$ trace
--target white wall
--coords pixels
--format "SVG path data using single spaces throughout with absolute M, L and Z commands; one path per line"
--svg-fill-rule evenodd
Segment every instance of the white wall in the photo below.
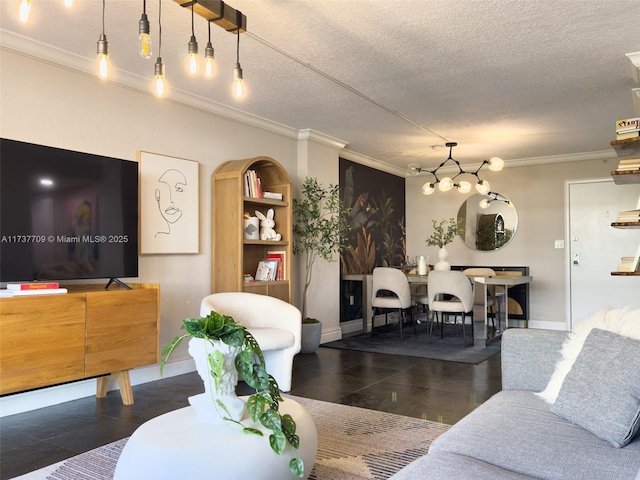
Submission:
M 506 168 L 500 172 L 493 172 L 483 169 L 481 177 L 490 181 L 492 191 L 499 192 L 511 200 L 517 209 L 519 220 L 518 231 L 509 244 L 499 250 L 491 252 L 472 251 L 458 236 L 447 248 L 451 265 L 529 266 L 533 281 L 530 285 L 530 320 L 550 328 L 554 326 L 545 322 L 560 322 L 564 329 L 566 300 L 565 291 L 565 249 L 554 249 L 554 240 L 565 240 L 564 187 L 566 180 L 609 177 L 611 171 L 617 167 L 618 161 L 615 157 L 592 160 L 561 162 L 549 164 Z M 406 187 L 407 209 L 407 248 L 410 259 L 416 255 L 429 255 L 432 264 L 436 258 L 437 247 L 428 247 L 424 241 L 432 234 L 432 219 L 455 217 L 463 201 L 473 193 L 463 195 L 454 190 L 445 193 L 438 191 L 429 196 L 422 195 L 421 188 L 428 177 L 408 177 Z

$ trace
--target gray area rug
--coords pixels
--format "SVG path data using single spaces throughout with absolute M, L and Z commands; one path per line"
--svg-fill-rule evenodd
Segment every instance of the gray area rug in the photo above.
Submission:
M 304 406 L 313 418 L 318 432 L 318 453 L 309 480 L 344 480 L 387 479 L 412 461 L 426 454 L 432 441 L 451 427 L 444 424 L 403 416 L 287 395 Z M 128 439 L 123 439 L 17 478 L 23 480 L 112 480 L 118 458 Z
M 384 332 L 384 327 L 378 327 L 373 335 L 369 333 L 348 337 L 335 341 L 322 344 L 323 347 L 405 356 L 473 364 L 478 364 L 500 352 L 500 345 L 499 341 L 486 348 L 483 337 L 483 324 L 475 321 L 475 342 L 473 346 L 464 347 L 461 326 L 457 325 L 454 333 L 454 325 L 445 325 L 444 338 L 440 338 L 440 332 L 434 327 L 432 338 L 432 343 L 428 343 L 428 334 L 425 324 L 417 325 L 418 336 L 414 335 L 412 327 L 404 327 L 402 342 L 397 327 Z M 471 328 L 467 325 L 467 342 L 470 343 Z

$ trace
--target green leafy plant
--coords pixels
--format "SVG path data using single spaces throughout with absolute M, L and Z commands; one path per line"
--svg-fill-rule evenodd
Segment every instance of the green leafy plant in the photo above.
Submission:
M 430 237 L 426 241 L 427 245 L 432 246 L 437 246 L 441 248 L 452 242 L 460 229 L 460 223 L 454 218 L 450 218 L 448 219 L 444 219 L 439 222 L 432 220 L 434 231 Z
M 334 254 L 341 252 L 348 248 L 346 236 L 350 229 L 348 219 L 349 209 L 344 206 L 339 196 L 339 185 L 330 185 L 326 188 L 322 187 L 316 179 L 307 177 L 301 187 L 301 199 L 293 199 L 293 210 L 294 220 L 293 231 L 295 235 L 293 250 L 294 254 L 306 253 L 305 264 L 305 278 L 303 292 L 302 318 L 306 318 L 307 295 L 312 276 L 313 267 L 318 256 L 328 262 L 334 261 Z
M 205 317 L 184 319 L 181 328 L 187 332 L 176 336 L 171 342 L 164 346 L 161 353 L 164 357 L 160 365 L 161 375 L 168 359 L 185 338 L 199 338 L 210 342 L 221 341 L 229 346 L 241 348 L 234 361 L 236 370 L 248 385 L 257 391 L 246 400 L 246 408 L 252 421 L 259 422 L 272 432 L 269 436 L 269 442 L 273 451 L 280 456 L 288 442 L 296 451 L 299 447 L 299 437 L 296 433 L 296 423 L 290 414 L 279 414 L 279 402 L 283 400 L 277 382 L 266 370 L 264 356 L 258 343 L 246 328 L 235 323 L 232 317 L 222 315 L 213 311 Z M 221 353 L 214 349 L 209 355 L 208 362 L 216 390 L 223 371 Z M 229 417 L 229 412 L 222 402 L 218 401 L 217 405 L 228 414 L 223 419 L 228 422 L 238 424 L 246 434 L 264 436 L 261 430 L 247 427 Z M 304 464 L 301 458 L 293 458 L 288 464 L 293 476 L 302 477 L 304 473 Z

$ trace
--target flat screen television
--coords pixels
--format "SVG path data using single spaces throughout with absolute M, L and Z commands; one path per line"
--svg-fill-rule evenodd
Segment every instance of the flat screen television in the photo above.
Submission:
M 138 166 L 136 162 L 22 142 L 3 138 L 0 142 L 0 282 L 138 277 Z

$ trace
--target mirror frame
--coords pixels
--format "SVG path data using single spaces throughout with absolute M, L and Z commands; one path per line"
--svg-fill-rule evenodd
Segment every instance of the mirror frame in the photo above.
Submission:
M 486 194 L 475 194 L 469 197 L 463 202 L 458 211 L 457 219 L 463 230 L 459 235 L 467 247 L 477 251 L 495 251 L 507 245 L 516 234 L 518 226 L 518 214 L 513 202 L 503 195 L 495 192 L 490 192 Z M 485 209 L 479 205 L 483 200 L 487 200 L 489 204 Z

